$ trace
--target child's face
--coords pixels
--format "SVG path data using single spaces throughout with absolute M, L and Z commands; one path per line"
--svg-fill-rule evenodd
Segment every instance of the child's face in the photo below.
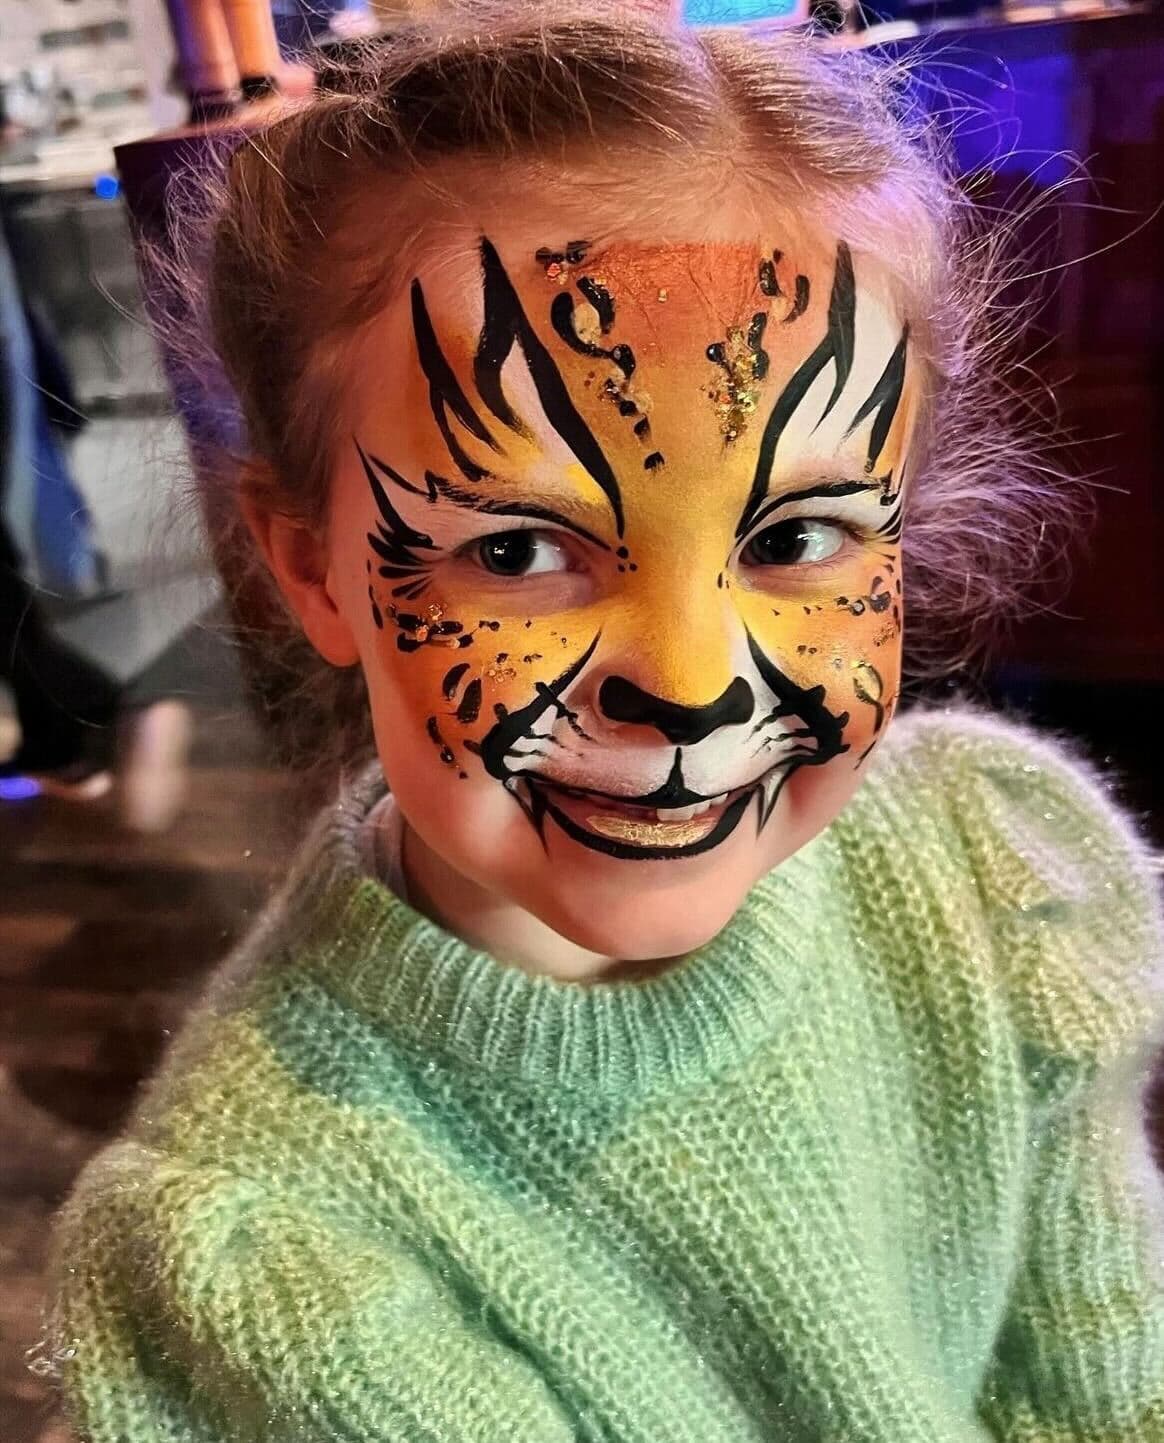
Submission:
M 496 234 L 442 253 L 374 326 L 355 385 L 355 432 L 338 461 L 329 543 L 330 587 L 361 651 L 384 772 L 410 825 L 454 869 L 528 909 L 561 934 L 607 956 L 642 959 L 685 952 L 721 929 L 755 881 L 827 825 L 857 788 L 868 753 L 884 733 L 898 695 L 902 630 L 901 499 L 917 384 L 906 328 L 875 265 L 831 243 L 660 245 L 617 243 L 600 250 L 565 235 L 523 240 Z

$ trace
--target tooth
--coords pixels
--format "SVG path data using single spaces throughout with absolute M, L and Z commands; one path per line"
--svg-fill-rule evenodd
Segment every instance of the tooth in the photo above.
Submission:
M 706 799 L 685 807 L 656 809 L 656 816 L 659 821 L 686 821 L 704 814 L 727 798 L 725 793 L 722 797 Z

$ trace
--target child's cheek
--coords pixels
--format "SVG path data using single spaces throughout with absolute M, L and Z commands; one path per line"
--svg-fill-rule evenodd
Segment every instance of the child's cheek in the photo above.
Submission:
M 860 560 L 847 570 L 844 582 L 814 591 L 779 596 L 740 591 L 737 596 L 748 628 L 768 656 L 801 688 L 824 687 L 826 707 L 835 715 L 848 715 L 843 735 L 849 757 L 858 765 L 883 733 L 897 703 L 900 683 L 903 622 L 903 601 L 898 552 L 880 552 L 873 558 Z
M 489 732 L 510 713 L 528 705 L 583 653 L 593 638 L 581 619 L 490 615 L 488 605 L 421 599 L 411 605 L 388 602 L 369 587 L 369 598 L 379 635 L 382 663 L 402 703 L 407 722 L 429 737 L 435 760 L 465 781 L 480 768 L 481 744 Z

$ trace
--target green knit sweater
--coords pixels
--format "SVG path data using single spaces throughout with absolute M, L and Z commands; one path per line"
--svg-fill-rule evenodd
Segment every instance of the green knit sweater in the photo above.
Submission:
M 91 1163 L 58 1223 L 59 1297 L 52 1336 L 70 1417 L 91 1443 L 905 1443 L 1162 1443 L 1164 1432 L 1164 1185 L 1151 1166 L 1140 1104 L 1151 1044 L 1161 1038 L 1160 939 L 1147 856 L 1093 779 L 1060 752 L 1012 727 L 957 711 L 900 719 L 845 814 L 756 888 L 730 926 L 706 947 L 652 980 L 577 986 L 509 969 L 438 929 L 361 871 L 357 831 L 381 787 L 366 780 L 325 816 L 291 883 L 184 1030 L 126 1134 Z

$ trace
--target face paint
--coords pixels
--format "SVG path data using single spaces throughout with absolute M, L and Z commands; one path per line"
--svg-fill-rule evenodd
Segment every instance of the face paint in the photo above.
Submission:
M 404 327 L 399 307 L 384 332 L 395 405 L 378 416 L 375 385 L 365 385 L 354 454 L 371 514 L 373 649 L 392 696 L 395 731 L 407 716 L 428 733 L 430 766 L 471 784 L 461 796 L 492 786 L 554 858 L 566 847 L 621 862 L 693 859 L 726 847 L 757 876 L 781 849 L 769 835 L 797 778 L 855 772 L 883 733 L 897 697 L 901 620 L 899 548 L 907 445 L 916 399 L 907 331 L 877 270 L 841 245 L 755 249 L 743 245 L 594 247 L 581 240 L 516 249 L 482 237 L 474 257 L 412 281 Z M 803 811 L 807 780 L 789 805 Z

